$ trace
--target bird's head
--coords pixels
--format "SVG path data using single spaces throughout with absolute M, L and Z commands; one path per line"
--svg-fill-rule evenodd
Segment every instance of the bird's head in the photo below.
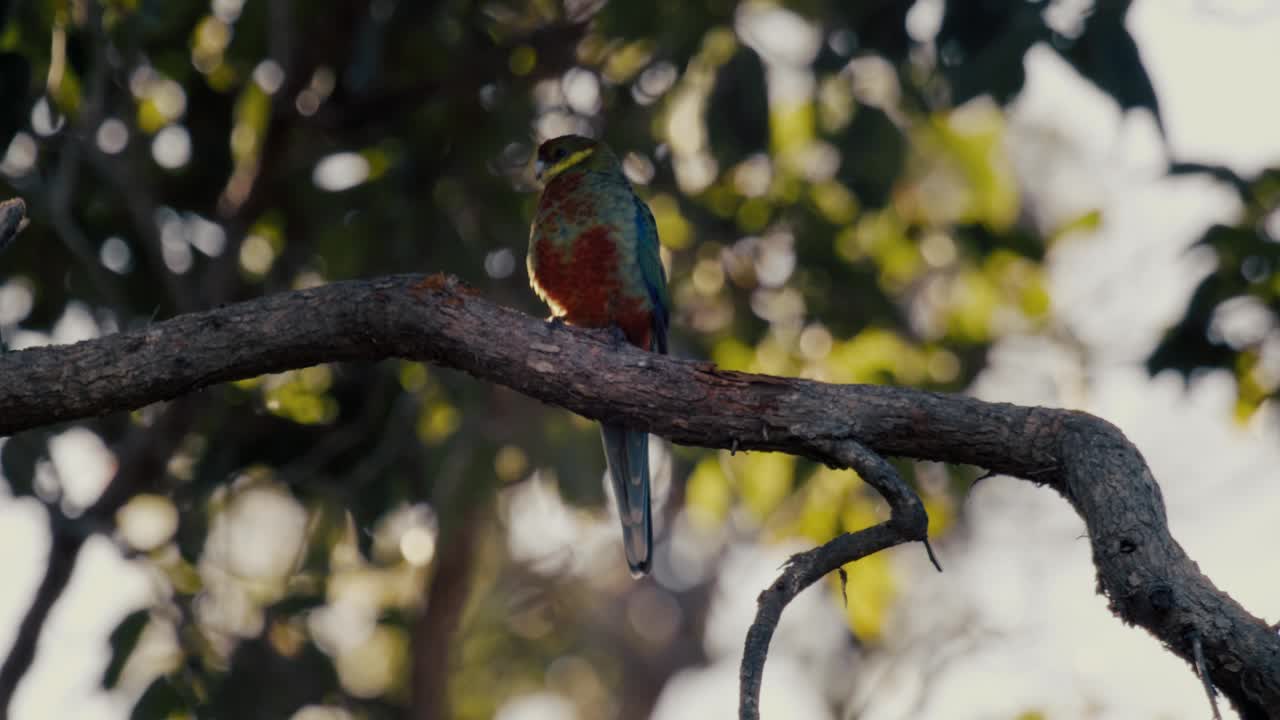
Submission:
M 569 168 L 577 166 L 592 168 L 604 168 L 616 162 L 612 153 L 604 144 L 596 140 L 576 135 L 565 135 L 543 142 L 538 150 L 535 162 L 535 176 L 541 181 L 548 183 Z

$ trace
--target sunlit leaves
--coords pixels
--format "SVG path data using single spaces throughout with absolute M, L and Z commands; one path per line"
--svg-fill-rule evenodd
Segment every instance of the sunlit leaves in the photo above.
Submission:
M 913 346 L 897 333 L 884 329 L 870 328 L 843 342 L 835 342 L 825 361 L 825 379 L 839 383 L 886 383 L 916 385 L 926 380 L 927 364 L 925 351 Z
M 233 37 L 233 31 L 231 26 L 218 17 L 211 15 L 201 20 L 192 34 L 192 63 L 196 69 L 207 75 L 216 75 L 223 64 L 223 56 Z M 214 84 L 226 86 L 225 79 Z
M 815 122 L 815 110 L 812 102 L 804 101 L 774 107 L 769 115 L 770 143 L 771 152 L 783 163 L 790 165 L 798 165 L 798 153 L 804 150 L 814 140 Z
M 849 626 L 856 636 L 865 641 L 873 642 L 881 636 L 888 611 L 897 594 L 889 556 L 884 553 L 878 553 L 843 566 L 848 580 L 846 595 L 848 600 L 845 611 Z M 839 582 L 838 576 L 827 580 L 828 588 Z
M 930 123 L 918 125 L 913 135 L 913 153 L 906 184 L 896 203 L 901 213 L 912 221 L 935 224 L 948 223 L 981 222 L 997 230 L 1007 229 L 1017 217 L 1019 200 L 1012 169 L 1004 147 L 1003 119 L 998 109 L 990 105 L 975 104 L 951 113 L 933 116 Z
M 456 431 L 461 423 L 461 417 L 457 408 L 445 401 L 440 401 L 426 405 L 418 423 L 418 436 L 429 445 L 436 445 L 446 439 Z
M 230 139 L 232 155 L 238 164 L 252 161 L 260 151 L 270 114 L 270 96 L 254 82 L 245 86 L 241 91 L 235 107 L 235 122 Z
M 658 194 L 648 199 L 648 204 L 653 214 L 658 230 L 660 240 L 663 245 L 674 250 L 682 250 L 688 247 L 692 238 L 690 225 L 681 213 L 678 203 L 675 198 L 668 194 Z
M 794 482 L 794 473 L 797 460 L 795 456 L 778 453 L 742 453 L 731 457 L 726 461 L 730 476 L 736 480 L 743 503 L 760 519 L 767 517 L 789 494 Z
M 1070 219 L 1055 228 L 1046 240 L 1047 245 L 1057 240 L 1068 237 L 1075 233 L 1087 234 L 1098 230 L 1102 223 L 1102 212 L 1097 210 L 1092 210 Z
M 700 461 L 686 479 L 686 507 L 692 520 L 703 527 L 718 527 L 727 517 L 735 502 L 735 498 L 723 468 L 721 458 L 717 455 L 709 454 Z
M 499 450 L 494 459 L 494 470 L 498 480 L 503 483 L 512 483 L 521 478 L 527 470 L 529 465 L 529 459 L 526 453 L 520 448 L 514 445 L 506 445 Z
M 827 181 L 813 185 L 810 191 L 810 197 L 820 215 L 827 221 L 834 225 L 847 225 L 855 219 L 858 211 L 858 202 L 856 196 L 841 183 L 834 181 Z
M 239 267 L 250 277 L 261 278 L 270 271 L 274 263 L 284 249 L 285 237 L 280 226 L 278 217 L 269 216 L 256 223 L 242 243 L 239 252 Z
M 264 395 L 264 405 L 268 411 L 301 424 L 312 424 L 330 422 L 337 414 L 337 403 L 327 392 L 332 384 L 332 370 L 327 366 L 321 365 L 273 376 L 268 379 Z
M 408 658 L 408 638 L 403 629 L 380 624 L 362 640 L 345 652 L 338 655 L 335 664 L 342 687 L 353 696 L 361 698 L 377 697 L 402 688 L 407 676 Z
M 142 494 L 133 498 L 117 512 L 117 524 L 125 540 L 133 547 L 144 552 L 156 549 L 170 540 L 176 531 L 179 519 L 177 509 L 169 498 L 151 494 Z
M 1235 373 L 1237 384 L 1236 418 L 1240 420 L 1248 420 L 1258 409 L 1280 386 L 1280 373 L 1276 373 L 1276 367 L 1265 368 L 1262 363 L 1262 353 L 1254 348 L 1240 352 L 1236 359 Z M 1268 348 L 1268 359 L 1272 365 L 1276 365 L 1276 348 Z
M 963 342 L 982 343 L 1013 331 L 1030 330 L 1036 321 L 1042 319 L 1049 309 L 1049 300 L 1040 268 L 1029 261 L 1006 252 L 997 252 L 985 259 L 981 268 L 966 269 L 944 283 L 942 303 L 946 309 L 946 327 L 949 335 Z
M 511 73 L 518 76 L 522 76 L 527 75 L 532 72 L 536 65 L 537 60 L 537 56 L 536 52 L 533 48 L 526 45 L 519 45 L 510 52 L 508 59 L 508 67 Z
M 618 84 L 628 82 L 640 72 L 652 60 L 653 48 L 653 42 L 647 39 L 623 44 L 610 52 L 604 54 L 602 70 L 605 78 L 611 83 Z

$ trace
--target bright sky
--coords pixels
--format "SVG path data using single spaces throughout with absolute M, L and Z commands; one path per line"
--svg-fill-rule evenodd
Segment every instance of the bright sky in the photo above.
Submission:
M 1114 421 L 1143 449 L 1164 490 L 1174 534 L 1206 573 L 1247 607 L 1274 620 L 1280 579 L 1258 571 L 1260 549 L 1275 544 L 1274 518 L 1280 515 L 1280 428 L 1273 422 L 1233 428 L 1227 422 L 1233 389 L 1224 377 L 1206 377 L 1186 392 L 1175 378 L 1147 379 L 1137 364 L 1180 307 L 1205 265 L 1182 250 L 1213 219 L 1230 219 L 1235 203 L 1205 180 L 1161 178 L 1161 145 L 1147 118 L 1121 118 L 1115 107 L 1045 51 L 1028 58 L 1030 81 L 1012 122 L 1014 152 L 1038 210 L 1052 218 L 1099 206 L 1105 215 L 1102 231 L 1055 248 L 1049 264 L 1060 332 L 1052 338 L 1015 338 L 1002 343 L 974 392 L 984 398 L 1083 408 Z M 913 547 L 893 555 L 910 589 L 888 638 L 898 655 L 892 666 L 853 663 L 838 627 L 842 615 L 829 593 L 809 592 L 789 609 L 774 644 L 764 687 L 765 718 L 831 719 L 821 695 L 853 688 L 866 720 L 1009 718 L 1036 709 L 1051 717 L 1204 719 L 1208 706 L 1192 672 L 1149 637 L 1114 620 L 1097 594 L 1082 525 L 1060 498 L 1026 483 L 998 478 L 986 482 L 968 502 L 969 535 L 942 546 L 945 574 L 929 572 Z M 1177 159 L 1225 163 L 1245 174 L 1280 161 L 1280 94 L 1271 91 L 1280 54 L 1280 5 L 1272 0 L 1138 0 L 1129 21 L 1160 96 L 1171 147 Z M 144 603 L 152 591 L 146 574 L 121 560 L 109 542 L 91 541 L 42 638 L 39 656 L 16 697 L 14 720 L 127 717 L 127 703 L 96 690 L 108 654 L 105 638 L 127 611 Z M 654 720 L 733 716 L 738 655 L 753 603 L 719 602 L 704 640 L 713 664 L 678 675 L 659 701 Z M 0 544 L 7 580 L 0 592 L 0 652 L 6 652 L 43 571 L 48 541 L 41 510 L 33 501 L 14 501 L 0 498 Z M 730 556 L 735 586 L 764 587 L 787 549 L 742 547 Z M 541 692 L 503 708 L 502 720 L 571 720 L 573 709 L 554 694 Z M 1035 144 L 1047 132 L 1067 139 L 1053 152 Z

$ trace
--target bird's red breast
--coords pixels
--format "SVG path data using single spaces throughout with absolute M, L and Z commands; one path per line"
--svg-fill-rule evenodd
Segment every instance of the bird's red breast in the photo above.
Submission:
M 534 243 L 535 263 L 534 284 L 557 313 L 569 323 L 584 327 L 606 327 L 613 324 L 620 327 L 630 343 L 646 349 L 651 347 L 652 319 L 646 298 L 625 293 L 619 274 L 618 244 L 614 228 L 604 224 L 595 224 L 579 232 L 570 253 L 545 240 Z
M 604 172 L 576 166 L 560 172 L 547 182 L 540 198 L 532 230 L 529 259 L 530 278 L 536 291 L 552 308 L 553 312 L 572 324 L 587 327 L 619 326 L 630 342 L 645 349 L 654 349 L 654 301 L 644 281 L 638 254 L 637 200 L 621 171 Z

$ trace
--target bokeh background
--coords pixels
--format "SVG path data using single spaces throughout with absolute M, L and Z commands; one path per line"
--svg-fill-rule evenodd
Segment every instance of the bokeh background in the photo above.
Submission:
M 537 191 L 527 162 L 537 141 L 571 131 L 606 138 L 656 215 L 675 304 L 673 352 L 730 368 L 843 382 L 887 383 L 1092 411 L 1118 424 L 1146 455 L 1163 487 L 1173 531 L 1206 573 L 1253 612 L 1277 620 L 1280 579 L 1269 566 L 1280 508 L 1280 430 L 1273 399 L 1280 384 L 1280 102 L 1272 77 L 1280 62 L 1280 5 L 1266 0 L 866 0 L 862 2 L 339 0 L 8 0 L 0 3 L 0 197 L 25 197 L 34 223 L 0 260 L 0 334 L 10 349 L 79 340 L 270 292 L 395 271 L 454 272 L 491 299 L 542 315 L 523 271 L 527 229 Z M 603 485 L 603 457 L 593 424 L 508 391 L 414 362 L 326 365 L 237 382 L 157 407 L 0 439 L 4 489 L 0 504 L 0 652 L 17 642 L 39 587 L 56 589 L 30 668 L 8 663 L 12 718 L 445 718 L 674 720 L 733 716 L 742 640 L 757 596 L 789 553 L 881 520 L 884 506 L 856 477 L 782 455 L 655 446 L 660 524 L 656 572 L 641 583 L 628 578 Z M 803 594 L 786 613 L 765 672 L 763 716 L 796 720 L 923 718 L 1205 718 L 1209 708 L 1194 674 L 1149 637 L 1111 618 L 1097 594 L 1082 524 L 1051 492 L 1003 477 L 969 488 L 979 469 L 901 463 L 925 499 L 945 574 L 931 572 L 919 547 L 900 548 L 848 566 L 847 603 L 835 579 Z

